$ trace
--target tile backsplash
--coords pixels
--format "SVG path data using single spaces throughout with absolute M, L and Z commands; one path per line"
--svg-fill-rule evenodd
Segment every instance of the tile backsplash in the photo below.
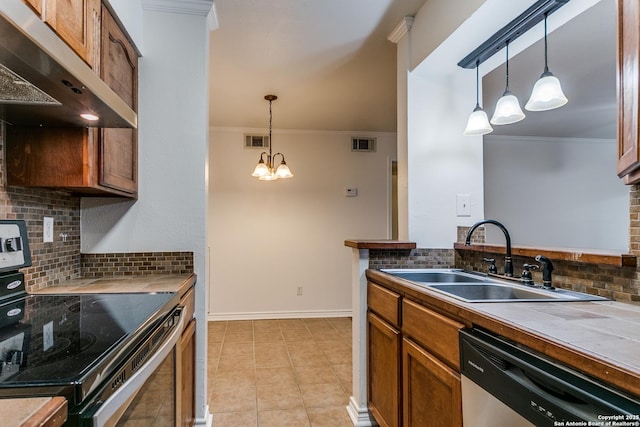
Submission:
M 58 284 L 64 281 L 85 276 L 92 277 L 110 275 L 193 273 L 193 254 L 189 252 L 159 252 L 100 254 L 80 254 L 80 198 L 65 192 L 51 189 L 12 187 L 6 186 L 6 160 L 4 156 L 4 124 L 0 124 L 0 219 L 25 219 L 32 258 L 32 266 L 21 270 L 25 273 L 26 288 L 28 292 Z M 43 243 L 43 220 L 44 216 L 54 218 L 54 242 Z

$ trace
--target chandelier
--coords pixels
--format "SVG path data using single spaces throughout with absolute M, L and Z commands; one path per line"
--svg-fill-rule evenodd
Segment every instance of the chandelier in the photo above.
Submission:
M 255 167 L 252 176 L 256 177 L 260 180 L 265 181 L 272 181 L 281 178 L 291 178 L 293 175 L 290 170 L 285 161 L 284 155 L 279 152 L 272 155 L 272 102 L 278 98 L 274 95 L 267 95 L 264 97 L 269 103 L 269 149 L 268 154 L 266 151 L 261 153 L 259 161 Z M 277 168 L 275 168 L 275 159 L 279 154 L 281 157 L 281 161 Z M 266 156 L 266 164 L 265 161 L 265 154 Z

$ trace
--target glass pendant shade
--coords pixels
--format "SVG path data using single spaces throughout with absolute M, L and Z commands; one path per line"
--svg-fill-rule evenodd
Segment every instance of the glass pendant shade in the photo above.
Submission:
M 293 175 L 288 167 L 284 161 L 283 161 L 279 166 L 276 171 L 275 174 L 277 178 L 289 178 L 293 177 Z
M 485 135 L 493 131 L 493 129 L 489 123 L 487 115 L 481 107 L 479 103 L 479 62 L 476 62 L 476 105 L 473 111 L 468 118 L 467 125 L 463 133 L 464 135 L 469 136 Z
M 522 120 L 526 117 L 519 104 L 517 97 L 507 90 L 498 101 L 493 115 L 490 121 L 491 124 L 498 125 L 505 125 L 515 123 Z
M 530 111 L 545 111 L 561 107 L 567 103 L 568 101 L 562 90 L 559 79 L 549 72 L 548 63 L 547 28 L 547 16 L 545 13 L 544 26 L 544 56 L 545 64 L 544 71 L 541 76 L 535 84 L 532 91 L 531 96 L 524 108 Z
M 270 172 L 268 168 L 262 159 L 260 159 L 260 160 L 256 166 L 252 174 L 252 176 L 257 177 L 261 177 L 270 174 Z
M 559 79 L 549 72 L 545 72 L 535 84 L 530 98 L 524 108 L 530 111 L 544 111 L 558 108 L 566 104 L 568 101 L 562 90 Z
M 271 181 L 276 180 L 278 179 L 276 175 L 272 173 L 269 173 L 269 174 L 262 176 L 261 175 L 258 179 L 261 181 Z
M 476 107 L 470 115 L 468 119 L 467 125 L 464 131 L 464 135 L 471 136 L 484 135 L 492 132 L 493 130 L 489 122 L 488 117 L 485 111 L 477 104 Z

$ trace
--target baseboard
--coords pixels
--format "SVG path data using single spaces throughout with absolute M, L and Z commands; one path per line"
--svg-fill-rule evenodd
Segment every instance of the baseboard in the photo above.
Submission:
M 350 317 L 352 316 L 352 310 L 322 310 L 300 311 L 265 312 L 249 312 L 227 313 L 208 313 L 208 321 L 242 320 L 282 319 L 299 318 Z
M 194 427 L 200 427 L 198 426 L 207 427 L 212 427 L 213 423 L 213 417 L 211 413 L 209 412 L 208 405 L 205 408 L 205 416 L 202 418 L 196 418 L 194 421 Z
M 349 404 L 346 408 L 349 415 L 355 427 L 367 427 L 378 426 L 378 424 L 375 420 L 371 415 L 367 407 L 360 408 L 352 395 L 350 398 Z

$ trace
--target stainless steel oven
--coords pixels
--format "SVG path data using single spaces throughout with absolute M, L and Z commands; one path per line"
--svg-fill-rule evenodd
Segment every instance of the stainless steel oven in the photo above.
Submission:
M 68 426 L 108 427 L 117 426 L 174 426 L 176 422 L 175 348 L 185 324 L 177 293 L 136 293 L 45 295 L 30 295 L 25 292 L 24 275 L 17 270 L 31 265 L 29 246 L 24 222 L 3 220 L 0 224 L 0 398 L 51 396 L 62 396 L 67 399 L 69 410 Z
M 176 344 L 182 332 L 184 320 L 181 309 L 177 309 L 156 329 L 148 337 L 140 346 L 136 347 L 119 369 L 110 374 L 110 378 L 94 393 L 84 401 L 76 413 L 72 413 L 72 422 L 82 426 L 98 427 L 109 426 L 127 426 L 131 425 L 157 427 L 175 425 L 176 416 L 175 351 Z

